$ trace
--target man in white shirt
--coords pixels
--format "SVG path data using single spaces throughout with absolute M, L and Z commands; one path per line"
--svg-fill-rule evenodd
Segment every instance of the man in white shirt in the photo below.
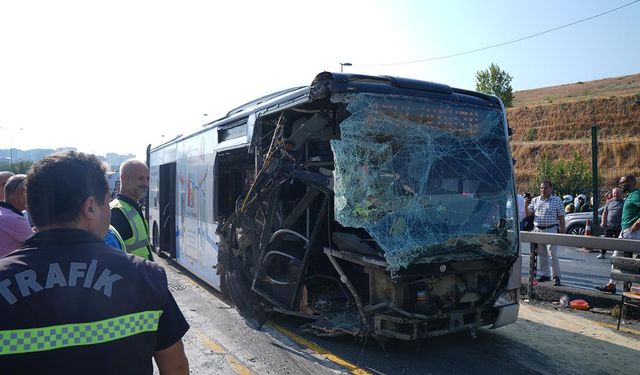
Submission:
M 553 187 L 551 181 L 541 181 L 540 188 L 541 195 L 534 198 L 526 208 L 527 216 L 534 215 L 534 232 L 557 233 L 564 233 L 565 226 L 564 211 L 561 198 L 557 196 L 553 195 Z M 560 286 L 560 272 L 559 261 L 557 255 L 557 245 L 547 244 L 538 244 L 540 265 L 539 270 L 540 275 L 538 282 L 545 282 L 553 279 L 553 286 Z M 543 249 L 547 251 L 540 251 Z

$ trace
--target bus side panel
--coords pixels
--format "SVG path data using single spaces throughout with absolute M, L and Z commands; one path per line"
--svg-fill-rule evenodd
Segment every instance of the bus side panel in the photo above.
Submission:
M 215 142 L 214 131 L 208 131 L 185 140 L 178 145 L 176 213 L 177 238 L 176 243 L 176 261 L 216 289 L 220 289 L 220 281 L 215 269 L 218 251 L 216 231 L 214 220 L 214 200 L 213 187 L 215 152 L 214 154 Z
M 220 280 L 214 268 L 217 264 L 218 248 L 216 231 L 216 225 L 208 223 L 204 224 L 193 218 L 185 218 L 185 231 L 180 234 L 181 249 L 176 258 L 177 262 L 184 267 L 211 286 L 219 290 L 220 288 Z

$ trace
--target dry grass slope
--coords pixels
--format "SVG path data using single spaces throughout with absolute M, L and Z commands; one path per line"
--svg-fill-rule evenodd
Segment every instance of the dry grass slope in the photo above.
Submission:
M 507 114 L 510 127 L 515 131 L 511 141 L 514 158 L 518 161 L 516 165 L 516 177 L 519 192 L 525 190 L 535 181 L 537 163 L 543 154 L 549 154 L 554 160 L 563 159 L 571 159 L 574 152 L 578 152 L 590 166 L 591 160 L 591 125 L 598 125 L 599 170 L 604 183 L 600 188 L 611 188 L 621 174 L 632 173 L 640 177 L 640 150 L 638 145 L 640 140 L 640 74 L 629 76 L 515 92 L 514 107 L 509 109 Z

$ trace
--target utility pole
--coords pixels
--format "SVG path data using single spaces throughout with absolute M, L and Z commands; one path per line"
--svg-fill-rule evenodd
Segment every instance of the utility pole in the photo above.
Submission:
M 10 166 L 12 169 L 13 163 L 13 154 L 12 135 L 12 130 L 9 128 L 0 126 L 0 129 L 2 129 L 7 133 L 7 137 L 9 141 L 10 162 Z M 17 130 L 22 131 L 24 130 L 22 127 Z
M 593 203 L 592 207 L 593 213 L 593 229 L 594 227 L 593 235 L 597 236 L 601 234 L 600 221 L 598 218 L 599 196 L 598 175 L 598 145 L 597 140 L 598 130 L 598 126 L 594 124 L 591 129 L 592 141 L 592 185 Z
M 343 67 L 346 66 L 352 66 L 352 63 L 347 62 L 345 63 L 339 63 L 340 65 L 340 71 L 342 74 L 343 70 Z

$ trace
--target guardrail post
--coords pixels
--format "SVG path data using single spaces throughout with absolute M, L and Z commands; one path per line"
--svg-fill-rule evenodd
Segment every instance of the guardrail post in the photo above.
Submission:
M 592 195 L 593 199 L 592 208 L 593 227 L 592 234 L 594 236 L 598 236 L 603 233 L 600 227 L 600 222 L 598 217 L 599 197 L 598 170 L 598 126 L 594 124 L 591 129 L 592 143 Z
M 536 275 L 537 263 L 538 243 L 529 243 L 530 247 L 530 254 L 528 284 L 528 295 L 530 299 L 535 299 L 534 284 L 535 279 Z

